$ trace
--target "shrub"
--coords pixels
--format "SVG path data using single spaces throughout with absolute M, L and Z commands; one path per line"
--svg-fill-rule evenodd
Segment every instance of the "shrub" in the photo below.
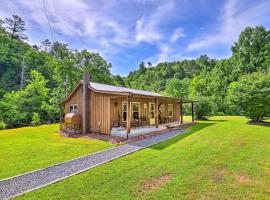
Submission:
M 34 111 L 32 118 L 32 122 L 31 122 L 33 126 L 35 126 L 39 124 L 40 124 L 40 117 L 39 113 L 35 113 Z
M 207 117 L 212 115 L 212 111 L 215 107 L 215 104 L 207 97 L 197 97 L 196 100 L 197 102 L 194 103 L 195 115 L 196 119 L 206 119 Z
M 6 129 L 6 125 L 5 122 L 1 121 L 0 122 L 0 130 Z
M 227 99 L 238 107 L 243 115 L 254 121 L 261 121 L 270 115 L 270 73 L 266 74 L 262 72 L 254 72 L 254 73 L 240 77 L 239 81 L 231 83 L 228 90 L 228 94 Z

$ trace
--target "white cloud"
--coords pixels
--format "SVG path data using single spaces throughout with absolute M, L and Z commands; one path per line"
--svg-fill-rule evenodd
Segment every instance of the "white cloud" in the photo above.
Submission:
M 155 66 L 159 63 L 164 62 L 168 62 L 177 60 L 181 59 L 185 59 L 187 57 L 183 57 L 183 54 L 182 56 L 181 51 L 177 51 L 179 50 L 173 45 L 169 43 L 160 43 L 159 45 L 158 43 L 158 48 L 159 52 L 156 55 L 145 59 L 145 62 L 151 61 L 154 66 Z
M 107 46 L 115 43 L 121 45 L 132 44 L 134 40 L 130 40 L 131 32 L 128 26 L 121 25 L 119 21 L 108 14 L 105 9 L 98 10 L 93 2 L 88 2 L 84 0 L 64 0 L 66 2 L 50 0 L 45 0 L 45 3 L 52 28 L 54 36 L 58 33 L 62 35 L 77 38 L 81 37 L 86 38 L 102 45 L 106 43 Z M 9 16 L 14 13 L 19 14 L 26 22 L 32 29 L 37 24 L 45 30 L 49 30 L 47 21 L 42 1 L 17 0 L 12 2 L 7 0 L 6 6 L 2 9 L 0 9 L 0 14 L 1 18 Z
M 173 0 L 169 0 L 171 1 L 163 1 L 165 2 L 159 4 L 153 12 L 148 17 L 144 16 L 140 18 L 140 19 L 136 21 L 136 41 L 139 42 L 146 42 L 152 44 L 161 40 L 164 39 L 164 35 L 162 33 L 161 27 L 158 27 L 160 23 L 168 18 L 175 7 L 175 4 Z
M 269 15 L 270 1 L 259 2 L 254 6 L 247 7 L 244 1 L 230 0 L 227 1 L 222 10 L 219 17 L 219 22 L 212 31 L 196 39 L 190 43 L 187 47 L 187 51 L 201 50 L 205 50 L 207 48 L 211 48 L 215 47 L 219 45 L 232 45 L 237 39 L 240 33 L 245 27 L 250 26 L 263 25 L 261 24 L 269 20 Z
M 139 42 L 143 42 L 141 41 L 147 42 L 152 44 L 153 43 L 162 39 L 164 37 L 156 30 L 155 26 L 156 24 L 155 22 L 145 23 L 145 22 L 144 18 L 142 18 L 136 21 L 136 33 L 137 31 L 136 37 L 136 41 Z
M 185 35 L 187 34 L 185 34 L 183 29 L 182 28 L 178 28 L 176 29 L 175 29 L 171 37 L 170 41 L 174 43 L 175 42 L 179 39 L 187 36 Z

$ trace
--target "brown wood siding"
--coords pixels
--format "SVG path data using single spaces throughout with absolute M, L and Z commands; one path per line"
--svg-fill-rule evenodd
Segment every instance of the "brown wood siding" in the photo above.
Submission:
M 122 105 L 119 102 L 118 105 L 115 109 L 114 105 L 115 101 L 120 102 L 118 96 L 114 95 L 98 93 L 93 91 L 91 91 L 90 106 L 90 122 L 91 120 L 90 128 L 92 132 L 98 132 L 106 134 L 109 134 L 113 124 L 117 122 L 118 112 L 117 108 Z M 111 99 L 115 99 L 112 102 Z
M 90 128 L 91 132 L 98 132 L 106 134 L 109 134 L 111 129 L 115 123 L 119 122 L 119 115 L 120 117 L 120 123 L 126 125 L 122 121 L 122 101 L 126 101 L 126 97 L 117 95 L 107 94 L 98 93 L 90 90 L 90 110 L 89 108 L 90 114 Z M 150 125 L 149 116 L 149 102 L 155 102 L 155 98 L 149 98 L 137 97 L 131 99 L 131 102 L 140 102 L 140 117 L 146 117 L 146 125 Z M 82 112 L 82 86 L 79 86 L 77 90 L 73 94 L 67 102 L 65 102 L 65 113 L 69 113 L 69 106 L 74 104 L 78 104 L 78 112 L 81 116 Z M 179 121 L 180 115 L 180 104 L 175 101 L 168 101 L 170 100 L 165 101 L 159 100 L 159 105 L 163 103 L 165 104 L 165 110 L 162 117 L 168 117 L 168 104 L 173 104 L 173 116 L 172 121 Z M 148 104 L 146 108 L 144 108 L 144 104 Z
M 78 114 L 80 114 L 81 116 L 82 112 L 82 86 L 79 86 L 73 94 L 69 99 L 69 100 L 65 102 L 65 113 L 69 113 L 69 106 L 75 104 L 79 105 L 78 106 Z

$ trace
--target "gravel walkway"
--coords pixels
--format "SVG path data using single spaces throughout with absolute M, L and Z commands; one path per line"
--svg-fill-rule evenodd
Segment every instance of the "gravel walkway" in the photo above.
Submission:
M 153 145 L 169 139 L 178 135 L 182 134 L 186 131 L 182 129 L 178 129 L 176 130 L 172 130 L 166 133 L 149 138 L 139 141 L 134 142 L 124 145 L 118 147 L 114 147 L 110 149 L 104 151 L 91 154 L 62 163 L 49 167 L 34 171 L 7 179 L 0 181 L 0 199 L 7 199 L 45 186 L 61 180 L 73 175 L 80 173 L 94 167 L 113 160 L 123 156 L 137 151 Z

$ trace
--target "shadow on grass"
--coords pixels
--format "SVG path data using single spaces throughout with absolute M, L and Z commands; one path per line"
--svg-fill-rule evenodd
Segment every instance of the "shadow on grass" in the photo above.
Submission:
M 266 127 L 270 127 L 270 122 L 266 121 L 262 121 L 258 122 L 249 121 L 248 123 L 247 121 L 247 124 L 252 125 L 262 126 Z
M 196 121 L 201 122 L 199 121 L 204 122 L 212 122 L 210 121 L 217 122 L 225 122 L 229 120 L 223 120 L 213 119 L 209 118 L 211 119 L 205 118 L 207 119 L 196 119 Z
M 187 131 L 187 132 L 175 137 L 168 140 L 160 143 L 156 145 L 149 147 L 156 150 L 160 150 L 164 149 L 177 142 L 178 142 L 183 139 L 203 129 L 210 126 L 216 124 L 214 123 L 199 123 L 188 129 L 191 129 Z
M 225 122 L 229 120 L 220 120 L 210 119 L 207 121 L 220 122 Z

